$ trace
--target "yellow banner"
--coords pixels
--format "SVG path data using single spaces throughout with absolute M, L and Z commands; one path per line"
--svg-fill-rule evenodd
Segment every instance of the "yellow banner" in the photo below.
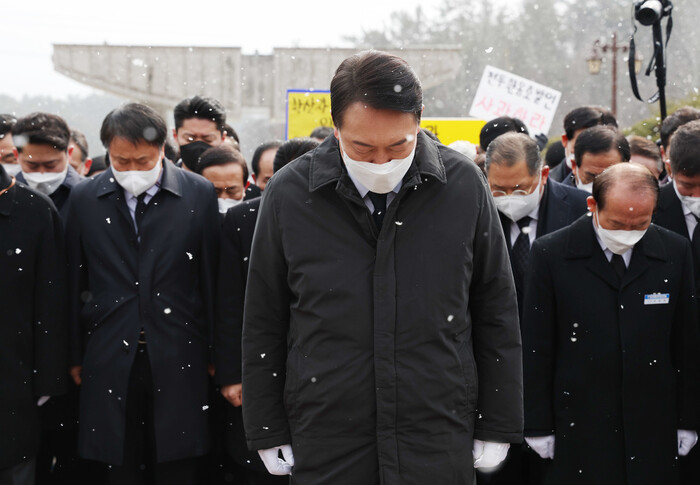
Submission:
M 462 118 L 423 118 L 421 121 L 421 127 L 434 133 L 438 138 L 442 144 L 447 145 L 458 140 L 465 140 L 478 145 L 479 143 L 479 135 L 482 128 L 486 122 L 482 120 Z
M 308 137 L 315 128 L 321 126 L 333 126 L 330 111 L 330 91 L 317 91 L 287 90 L 287 126 L 286 139 L 290 139 L 298 137 Z
M 330 91 L 287 90 L 287 124 L 286 139 L 309 136 L 313 129 L 320 126 L 333 126 L 330 111 Z M 458 140 L 466 140 L 478 145 L 480 129 L 486 124 L 484 120 L 461 118 L 423 118 L 420 126 L 435 134 L 443 144 L 447 145 Z

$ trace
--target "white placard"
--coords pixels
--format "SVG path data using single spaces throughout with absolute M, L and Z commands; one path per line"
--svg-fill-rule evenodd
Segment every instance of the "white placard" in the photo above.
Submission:
M 550 128 L 561 97 L 560 92 L 548 87 L 492 66 L 486 66 L 469 113 L 472 117 L 488 120 L 503 116 L 507 116 L 521 119 L 526 125 L 531 135 L 542 133 L 547 134 Z

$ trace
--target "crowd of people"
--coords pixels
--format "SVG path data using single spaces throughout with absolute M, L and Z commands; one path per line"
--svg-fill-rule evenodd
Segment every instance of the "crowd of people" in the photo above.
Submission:
M 0 485 L 97 484 L 480 484 L 699 484 L 700 350 L 700 110 L 683 107 L 661 122 L 659 144 L 639 136 L 624 136 L 610 110 L 594 106 L 576 107 L 565 116 L 561 142 L 530 135 L 523 121 L 505 116 L 485 123 L 477 147 L 465 141 L 446 146 L 420 126 L 424 97 L 419 79 L 403 59 L 378 51 L 364 51 L 341 62 L 330 85 L 333 128 L 319 127 L 309 137 L 261 143 L 248 164 L 223 106 L 215 99 L 193 95 L 175 106 L 172 134 L 159 113 L 140 103 L 127 103 L 108 113 L 99 131 L 106 155 L 90 159 L 85 136 L 54 114 L 0 115 L 0 477 Z

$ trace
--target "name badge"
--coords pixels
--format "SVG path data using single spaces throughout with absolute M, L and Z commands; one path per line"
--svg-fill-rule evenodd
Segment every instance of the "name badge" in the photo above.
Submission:
M 644 304 L 649 305 L 668 304 L 670 300 L 670 294 L 655 293 L 651 294 L 644 295 Z

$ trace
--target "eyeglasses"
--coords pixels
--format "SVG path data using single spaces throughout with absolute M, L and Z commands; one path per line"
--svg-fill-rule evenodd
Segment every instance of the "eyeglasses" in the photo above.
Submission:
M 500 190 L 492 190 L 492 195 L 495 197 L 507 196 L 508 195 L 525 196 L 530 195 L 537 186 L 541 178 L 541 172 L 539 172 L 532 186 L 528 190 L 524 190 L 520 189 L 514 190 L 509 194 L 504 191 Z

